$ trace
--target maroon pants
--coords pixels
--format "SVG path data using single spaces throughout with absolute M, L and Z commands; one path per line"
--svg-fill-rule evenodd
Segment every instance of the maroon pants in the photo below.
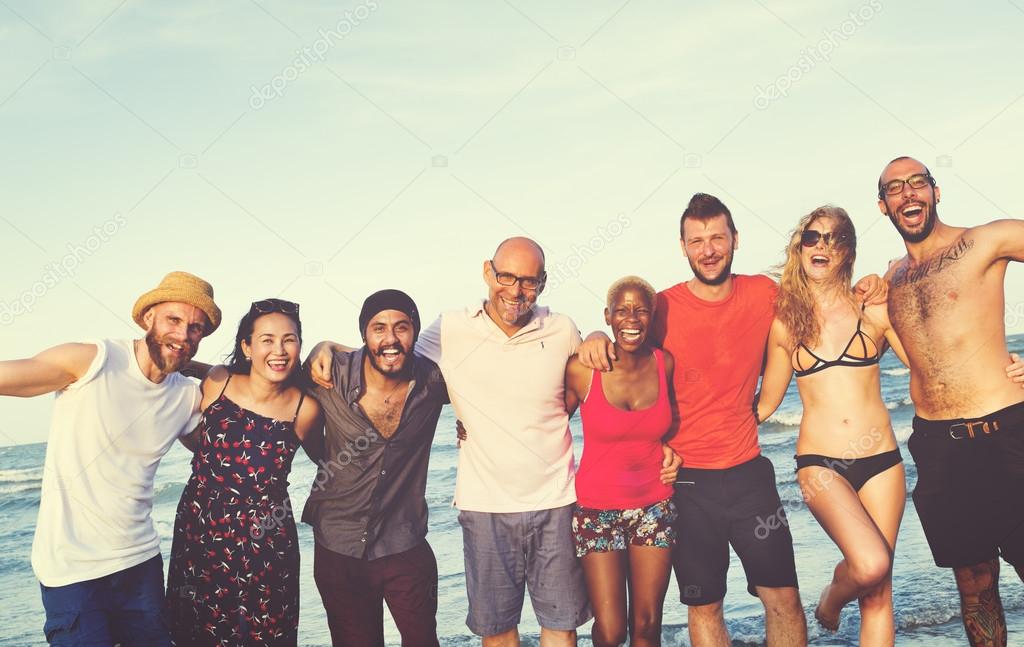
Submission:
M 386 602 L 402 638 L 402 647 L 439 647 L 436 626 L 438 576 L 436 559 L 428 543 L 424 542 L 418 546 L 405 552 L 370 561 L 340 555 L 316 543 L 314 557 L 314 577 L 327 614 L 333 647 L 383 647 L 383 606 Z

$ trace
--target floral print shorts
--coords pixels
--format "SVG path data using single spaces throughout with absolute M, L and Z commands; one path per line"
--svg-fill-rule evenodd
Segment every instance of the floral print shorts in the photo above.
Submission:
M 600 510 L 575 506 L 572 523 L 576 554 L 579 558 L 591 552 L 606 552 L 626 549 L 627 545 L 672 548 L 677 540 L 673 524 L 677 517 L 676 509 L 671 499 L 666 499 L 646 507 L 620 510 Z

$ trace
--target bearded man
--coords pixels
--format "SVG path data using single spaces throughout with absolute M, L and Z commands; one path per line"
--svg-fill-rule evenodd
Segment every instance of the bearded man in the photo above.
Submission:
M 30 397 L 55 392 L 56 396 L 46 454 L 39 513 L 32 551 L 32 567 L 40 583 L 46 618 L 43 632 L 51 645 L 109 644 L 157 646 L 171 645 L 162 614 L 164 591 L 159 539 L 151 517 L 156 466 L 175 441 L 192 430 L 198 421 L 199 386 L 179 373 L 196 353 L 200 341 L 218 327 L 222 318 L 209 283 L 186 272 L 172 272 L 155 288 L 137 299 L 132 317 L 146 332 L 144 339 L 98 341 L 57 345 L 29 359 L 0 361 L 0 396 Z

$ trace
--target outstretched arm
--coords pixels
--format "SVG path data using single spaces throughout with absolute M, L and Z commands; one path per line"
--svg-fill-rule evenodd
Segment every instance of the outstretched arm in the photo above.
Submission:
M 96 356 L 98 349 L 94 344 L 70 343 L 50 348 L 29 359 L 0 361 L 0 396 L 31 397 L 63 389 L 83 376 L 88 370 Z
M 996 253 L 998 258 L 1005 258 L 1019 262 L 1024 261 L 1024 220 L 1006 219 L 994 221 L 984 226 L 987 235 L 990 231 L 991 235 L 996 244 Z
M 791 379 L 793 371 L 790 356 L 789 336 L 784 324 L 777 317 L 772 323 L 768 341 L 766 365 L 761 385 L 761 390 L 757 399 L 756 411 L 758 423 L 764 421 L 774 413 L 783 400 Z

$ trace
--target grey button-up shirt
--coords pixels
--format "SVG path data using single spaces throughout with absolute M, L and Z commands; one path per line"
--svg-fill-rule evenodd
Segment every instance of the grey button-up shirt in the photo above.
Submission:
M 316 387 L 313 393 L 322 406 L 326 424 L 324 454 L 301 520 L 313 526 L 315 541 L 329 550 L 347 556 L 371 560 L 411 550 L 426 537 L 428 513 L 425 492 L 429 455 L 441 409 L 450 400 L 438 365 L 427 359 L 411 355 L 413 377 L 398 427 L 389 439 L 376 430 L 358 402 L 364 390 L 362 367 L 366 351 L 364 347 L 352 353 L 334 353 L 332 366 L 334 389 Z

